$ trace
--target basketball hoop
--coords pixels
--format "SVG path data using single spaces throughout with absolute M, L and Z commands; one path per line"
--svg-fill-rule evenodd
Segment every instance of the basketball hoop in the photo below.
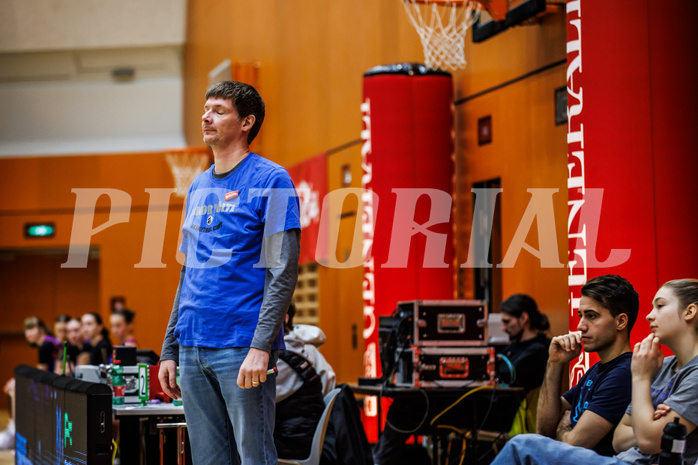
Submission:
M 470 0 L 401 0 L 411 21 L 419 35 L 424 50 L 425 64 L 428 68 L 434 70 L 440 68 L 461 69 L 466 66 L 464 47 L 464 41 L 468 28 L 477 21 L 482 6 L 478 1 Z
M 175 149 L 168 151 L 165 155 L 168 164 L 172 173 L 175 183 L 175 195 L 182 197 L 186 197 L 189 188 L 194 179 L 210 165 L 209 151 L 206 148 L 187 148 Z

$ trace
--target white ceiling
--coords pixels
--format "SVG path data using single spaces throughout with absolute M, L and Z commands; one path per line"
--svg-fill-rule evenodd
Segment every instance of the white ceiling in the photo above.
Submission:
M 121 48 L 168 45 L 183 45 L 185 38 L 186 10 L 186 0 L 0 0 L 0 52 L 28 52 L 75 49 L 108 48 Z
M 0 100 L 0 156 L 19 156 L 156 151 L 185 145 L 182 127 L 183 115 L 182 50 L 185 40 L 186 0 L 0 0 Z M 118 79 L 119 71 L 126 71 L 127 79 Z

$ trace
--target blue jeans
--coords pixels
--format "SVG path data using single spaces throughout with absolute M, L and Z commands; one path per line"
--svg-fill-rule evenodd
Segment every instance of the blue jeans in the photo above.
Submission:
M 270 374 L 265 382 L 252 389 L 242 389 L 237 386 L 237 378 L 239 369 L 248 352 L 249 348 L 231 348 L 219 349 L 188 347 L 180 347 L 180 381 L 187 428 L 191 445 L 192 459 L 195 464 L 212 465 L 271 465 L 277 463 L 277 454 L 274 443 L 273 430 L 275 419 L 275 403 L 276 377 Z M 274 367 L 279 353 L 273 350 L 269 363 L 269 368 Z
M 573 446 L 536 434 L 522 434 L 512 437 L 491 463 L 491 465 L 511 465 L 515 464 L 528 465 L 628 465 L 628 463 L 612 457 L 602 456 L 589 449 Z

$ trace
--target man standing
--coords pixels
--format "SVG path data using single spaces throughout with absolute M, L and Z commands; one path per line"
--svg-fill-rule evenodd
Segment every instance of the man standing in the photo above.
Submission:
M 591 279 L 582 287 L 577 332 L 553 338 L 550 346 L 548 362 L 537 409 L 537 433 L 576 446 L 592 449 L 602 455 L 613 455 L 612 439 L 614 429 L 623 416 L 626 408 L 631 399 L 631 378 L 630 365 L 632 354 L 629 339 L 630 332 L 637 317 L 639 306 L 638 294 L 627 280 L 619 276 L 607 275 Z M 577 384 L 561 396 L 562 373 L 567 369 L 569 362 L 580 355 L 583 346 L 584 352 L 597 352 L 600 361 L 588 370 Z
M 173 398 L 182 397 L 194 461 L 203 464 L 275 464 L 278 460 L 273 438 L 275 403 L 275 378 L 266 372 L 275 365 L 279 350 L 284 348 L 282 324 L 296 284 L 300 236 L 299 205 L 292 181 L 283 168 L 251 152 L 248 147 L 259 131 L 265 113 L 263 100 L 253 87 L 239 82 L 227 81 L 212 86 L 207 92 L 202 120 L 203 140 L 214 152 L 214 165 L 195 179 L 188 192 L 181 250 L 186 256 L 162 351 L 159 379 L 164 391 Z M 181 393 L 176 381 L 176 366 L 180 365 Z

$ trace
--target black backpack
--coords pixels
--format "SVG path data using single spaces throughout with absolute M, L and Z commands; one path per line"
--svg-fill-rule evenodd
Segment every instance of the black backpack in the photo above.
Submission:
M 338 395 L 331 413 L 323 447 L 320 465 L 373 465 L 372 452 L 361 420 L 360 413 L 352 389 L 346 384 L 342 384 L 338 387 L 342 390 Z

